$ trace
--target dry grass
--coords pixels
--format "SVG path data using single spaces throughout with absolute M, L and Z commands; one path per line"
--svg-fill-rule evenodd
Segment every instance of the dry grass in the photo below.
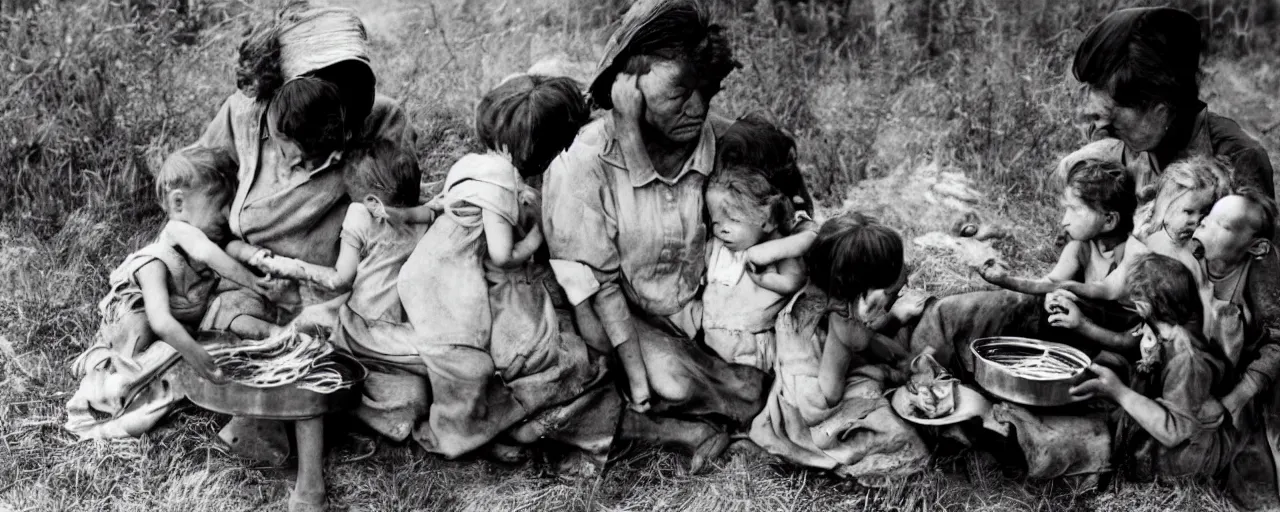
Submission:
M 93 335 L 107 274 L 127 252 L 145 243 L 161 222 L 150 198 L 148 170 L 168 151 L 191 140 L 232 87 L 230 50 L 247 19 L 262 13 L 245 2 L 207 2 L 187 16 L 160 10 L 135 19 L 120 5 L 149 3 L 94 0 L 75 5 L 61 3 L 34 18 L 6 18 L 0 30 L 0 163 L 0 510 L 282 510 L 291 480 L 289 469 L 256 467 L 218 451 L 213 435 L 227 418 L 187 407 L 155 431 L 137 440 L 77 444 L 62 428 L 64 403 L 74 386 L 67 365 Z M 845 17 L 817 24 L 811 12 L 777 27 L 758 23 L 728 0 L 718 2 L 747 66 L 731 78 L 717 106 L 730 114 L 761 110 L 796 132 L 809 181 L 827 208 L 847 206 L 872 211 L 912 237 L 949 225 L 948 211 L 924 200 L 920 177 L 935 171 L 963 171 L 986 193 L 975 205 L 988 219 L 1009 223 L 1014 236 L 996 247 L 1028 273 L 1041 270 L 1055 255 L 1050 229 L 1055 212 L 1045 177 L 1055 159 L 1083 141 L 1072 125 L 1075 92 L 1066 61 L 1080 33 L 1118 2 L 1099 0 L 1074 3 L 961 0 L 929 1 L 935 15 L 922 40 L 891 32 L 876 38 L 869 3 L 828 0 L 812 3 Z M 384 446 L 375 458 L 356 464 L 331 463 L 326 470 L 334 508 L 357 510 L 681 509 L 686 510 L 1228 510 L 1221 494 L 1202 484 L 1180 482 L 1121 486 L 1096 493 L 1062 482 L 1027 482 L 991 455 L 944 448 L 928 472 L 880 490 L 736 454 L 707 476 L 686 476 L 679 456 L 645 451 L 620 458 L 598 482 L 558 482 L 540 462 L 513 468 L 476 461 L 445 462 L 409 446 Z M 456 1 L 354 0 L 374 36 L 380 90 L 402 99 L 422 137 L 418 153 L 433 179 L 470 147 L 470 114 L 480 93 L 508 74 L 551 56 L 593 67 L 618 1 L 536 0 L 521 2 L 474 2 L 469 12 Z M 1255 133 L 1275 122 L 1280 76 L 1274 16 L 1237 24 L 1238 8 L 1268 3 L 1216 2 L 1214 56 L 1207 61 L 1206 96 L 1215 109 L 1238 119 Z M 909 254 L 920 269 L 913 283 L 941 294 L 976 285 L 960 258 L 918 246 Z M 1263 138 L 1273 156 L 1280 154 L 1280 131 Z M 339 434 L 333 438 L 333 456 L 351 449 Z

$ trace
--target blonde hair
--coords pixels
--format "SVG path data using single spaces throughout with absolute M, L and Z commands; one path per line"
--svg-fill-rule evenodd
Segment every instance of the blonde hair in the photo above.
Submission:
M 1150 202 L 1150 211 L 1146 221 L 1140 230 L 1140 234 L 1146 236 L 1163 229 L 1164 221 L 1170 207 L 1176 200 L 1189 193 L 1207 192 L 1211 194 L 1209 205 L 1231 193 L 1231 176 L 1230 165 L 1221 159 L 1199 155 L 1195 155 L 1172 163 L 1161 173 L 1157 183 L 1149 186 L 1140 192 L 1140 198 L 1145 202 Z
M 156 175 L 156 193 L 162 207 L 167 208 L 165 197 L 173 190 L 197 190 L 208 193 L 229 193 L 235 190 L 237 182 L 236 165 L 233 159 L 223 151 L 201 147 L 189 147 L 175 152 L 167 158 Z

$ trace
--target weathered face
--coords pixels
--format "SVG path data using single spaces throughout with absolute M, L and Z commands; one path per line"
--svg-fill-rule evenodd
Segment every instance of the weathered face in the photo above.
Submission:
M 1209 261 L 1233 263 L 1247 259 L 1252 251 L 1257 251 L 1259 245 L 1268 243 L 1256 237 L 1256 229 L 1250 215 L 1249 203 L 1242 197 L 1233 195 L 1222 198 L 1215 204 L 1194 233 L 1193 237 L 1203 252 L 1203 258 Z
M 742 251 L 759 243 L 772 229 L 763 212 L 744 211 L 739 201 L 734 201 L 729 192 L 719 188 L 714 187 L 707 190 L 705 198 L 712 222 L 712 234 L 724 243 L 726 247 L 732 251 Z
M 1163 104 L 1158 104 L 1146 109 L 1119 106 L 1112 96 L 1103 90 L 1091 88 L 1087 94 L 1081 116 L 1087 124 L 1088 135 L 1091 140 L 1099 138 L 1110 137 L 1118 138 L 1129 148 L 1136 151 L 1148 151 L 1155 148 L 1164 137 L 1170 118 L 1169 108 Z
M 276 145 L 280 153 L 281 162 L 289 168 L 295 168 L 301 166 L 306 155 L 302 147 L 295 141 L 278 130 L 276 121 L 273 115 L 268 115 L 268 131 L 269 135 Z
M 1172 200 L 1165 211 L 1163 224 L 1164 228 L 1175 243 L 1182 244 L 1190 240 L 1192 236 L 1213 205 L 1213 193 L 1205 189 L 1186 192 Z
M 649 72 L 639 76 L 639 88 L 644 97 L 645 105 L 644 122 L 655 132 L 676 143 L 689 143 L 697 140 L 709 111 L 709 105 L 718 88 L 701 82 L 688 64 L 676 61 L 659 61 L 652 64 Z
M 1073 187 L 1067 187 L 1061 199 L 1064 214 L 1060 225 L 1072 240 L 1083 241 L 1090 240 L 1107 231 L 1114 228 L 1113 216 L 1092 208 L 1082 200 L 1077 190 Z

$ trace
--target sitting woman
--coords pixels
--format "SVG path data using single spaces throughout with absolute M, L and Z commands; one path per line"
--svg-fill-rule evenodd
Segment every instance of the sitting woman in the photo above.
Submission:
M 775 379 L 763 412 L 753 420 L 749 438 L 768 452 L 800 465 L 834 471 L 841 476 L 858 479 L 865 484 L 880 483 L 883 479 L 921 471 L 929 455 L 920 437 L 891 408 L 883 393 L 895 384 L 893 367 L 901 361 L 878 358 L 872 345 L 877 341 L 867 323 L 884 313 L 892 298 L 887 290 L 895 286 L 904 270 L 902 240 L 896 232 L 859 213 L 847 213 L 824 223 L 807 258 L 812 274 L 808 286 L 789 301 L 777 319 Z

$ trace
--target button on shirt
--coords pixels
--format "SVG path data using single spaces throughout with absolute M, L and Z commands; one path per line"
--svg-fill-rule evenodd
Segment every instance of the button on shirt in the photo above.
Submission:
M 650 165 L 639 169 L 634 162 L 626 162 L 615 138 L 611 120 L 603 117 L 584 128 L 571 147 L 549 166 L 544 186 L 543 225 L 557 278 L 575 305 L 594 295 L 625 294 L 626 303 L 610 302 L 602 312 L 599 301 L 595 305 L 605 324 L 628 317 L 627 304 L 653 317 L 665 317 L 678 313 L 696 297 L 705 269 L 706 229 L 703 218 L 703 188 L 715 162 L 715 136 L 710 123 L 705 123 L 695 151 L 679 172 L 670 178 L 661 177 Z M 620 342 L 610 331 L 614 343 Z

